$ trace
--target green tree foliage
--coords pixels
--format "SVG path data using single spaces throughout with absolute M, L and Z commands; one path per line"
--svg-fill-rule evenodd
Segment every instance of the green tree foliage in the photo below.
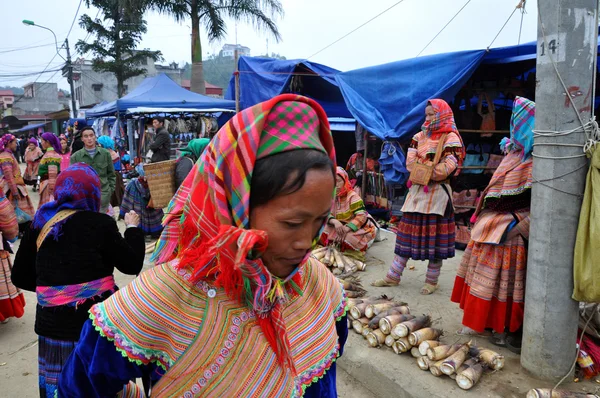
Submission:
M 173 0 L 167 1 L 161 0 L 149 1 L 157 11 L 170 15 L 177 21 L 191 21 L 192 39 L 191 57 L 192 61 L 191 84 L 191 91 L 205 94 L 205 81 L 200 34 L 201 25 L 207 33 L 209 41 L 214 42 L 225 38 L 227 31 L 225 19 L 228 18 L 234 21 L 250 22 L 259 30 L 263 30 L 272 34 L 276 40 L 280 40 L 280 34 L 275 21 L 276 17 L 283 16 L 283 8 L 279 0 Z
M 95 71 L 113 73 L 117 81 L 117 90 L 119 97 L 124 95 L 124 82 L 129 78 L 145 74 L 147 70 L 140 66 L 147 63 L 149 59 L 156 61 L 162 60 L 161 51 L 139 50 L 135 49 L 141 40 L 143 34 L 147 32 L 146 22 L 143 17 L 146 6 L 145 2 L 140 2 L 121 0 L 86 0 L 87 7 L 91 5 L 101 10 L 104 17 L 104 22 L 98 18 L 92 19 L 87 13 L 80 18 L 80 26 L 96 38 L 92 43 L 86 43 L 80 39 L 76 45 L 77 50 L 83 54 L 91 52 L 94 56 L 93 67 Z

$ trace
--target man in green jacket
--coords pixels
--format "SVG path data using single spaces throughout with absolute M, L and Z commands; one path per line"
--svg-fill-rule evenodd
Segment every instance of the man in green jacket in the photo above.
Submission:
M 70 163 L 72 164 L 82 162 L 91 166 L 98 174 L 101 181 L 101 188 L 102 192 L 101 199 L 101 207 L 100 212 L 107 213 L 110 204 L 110 200 L 116 185 L 116 177 L 111 155 L 106 149 L 97 146 L 97 140 L 95 132 L 91 126 L 85 126 L 81 132 L 81 137 L 84 144 L 84 148 L 76 152 L 71 156 Z

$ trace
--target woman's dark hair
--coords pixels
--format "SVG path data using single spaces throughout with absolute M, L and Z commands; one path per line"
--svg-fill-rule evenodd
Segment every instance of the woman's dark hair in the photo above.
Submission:
M 263 205 L 278 196 L 291 194 L 301 189 L 306 181 L 306 175 L 309 170 L 330 170 L 335 180 L 335 169 L 333 163 L 326 153 L 312 149 L 303 149 L 284 152 L 269 156 L 265 158 L 258 160 L 255 165 L 251 182 L 250 204 L 250 208 L 252 208 Z
M 160 117 L 156 116 L 158 117 L 153 117 L 152 120 L 153 121 L 155 120 L 159 122 L 160 123 L 164 124 L 165 119 L 164 117 Z

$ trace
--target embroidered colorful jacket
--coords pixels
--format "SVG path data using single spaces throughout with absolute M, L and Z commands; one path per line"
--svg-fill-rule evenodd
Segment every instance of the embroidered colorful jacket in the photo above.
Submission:
M 405 212 L 413 212 L 425 214 L 437 214 L 443 216 L 446 210 L 447 206 L 452 194 L 449 184 L 443 182 L 458 168 L 458 160 L 462 153 L 462 142 L 457 134 L 450 132 L 446 136 L 443 146 L 443 151 L 439 162 L 434 168 L 432 178 L 427 190 L 421 185 L 413 184 L 409 189 L 402 211 Z M 430 137 L 425 133 L 421 131 L 414 136 L 407 154 L 406 166 L 408 171 L 412 171 L 413 165 L 417 162 L 424 163 L 427 161 L 433 161 L 439 140 Z
M 297 378 L 282 368 L 256 321 L 254 312 L 227 297 L 223 290 L 204 282 L 191 285 L 189 269 L 175 269 L 178 259 L 146 271 L 125 288 L 106 301 L 90 309 L 90 317 L 97 333 L 93 336 L 82 337 L 75 353 L 66 364 L 59 383 L 59 397 L 72 396 L 70 391 L 93 391 L 99 396 L 115 394 L 131 376 L 136 377 L 135 369 L 154 368 L 153 379 L 160 378 L 152 387 L 152 396 L 215 397 L 300 397 L 304 396 L 335 397 L 335 383 L 327 394 L 322 391 L 318 395 L 305 394 L 311 385 L 319 382 L 329 372 L 335 372 L 334 362 L 340 354 L 345 337 L 336 327 L 343 321 L 344 330 L 346 305 L 343 290 L 334 276 L 320 263 L 310 260 L 302 267 L 303 293 L 291 298 L 284 308 L 284 315 L 295 366 L 298 372 Z M 107 338 L 121 355 L 115 356 L 130 364 L 107 363 L 106 368 L 130 369 L 130 374 L 121 374 L 112 381 L 104 372 L 102 384 L 80 369 L 96 363 L 106 363 L 105 353 L 90 344 L 105 344 Z M 129 384 L 123 396 L 144 396 L 133 384 Z M 106 390 L 108 385 L 118 390 Z

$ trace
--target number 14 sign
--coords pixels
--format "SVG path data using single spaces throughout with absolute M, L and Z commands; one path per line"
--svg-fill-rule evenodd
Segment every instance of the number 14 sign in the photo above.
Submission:
M 564 46 L 566 35 L 566 33 L 560 33 L 558 34 L 551 34 L 546 36 L 544 40 L 540 43 L 538 43 L 537 58 L 539 63 L 542 64 L 551 63 L 552 59 L 556 62 L 564 62 L 566 53 Z

